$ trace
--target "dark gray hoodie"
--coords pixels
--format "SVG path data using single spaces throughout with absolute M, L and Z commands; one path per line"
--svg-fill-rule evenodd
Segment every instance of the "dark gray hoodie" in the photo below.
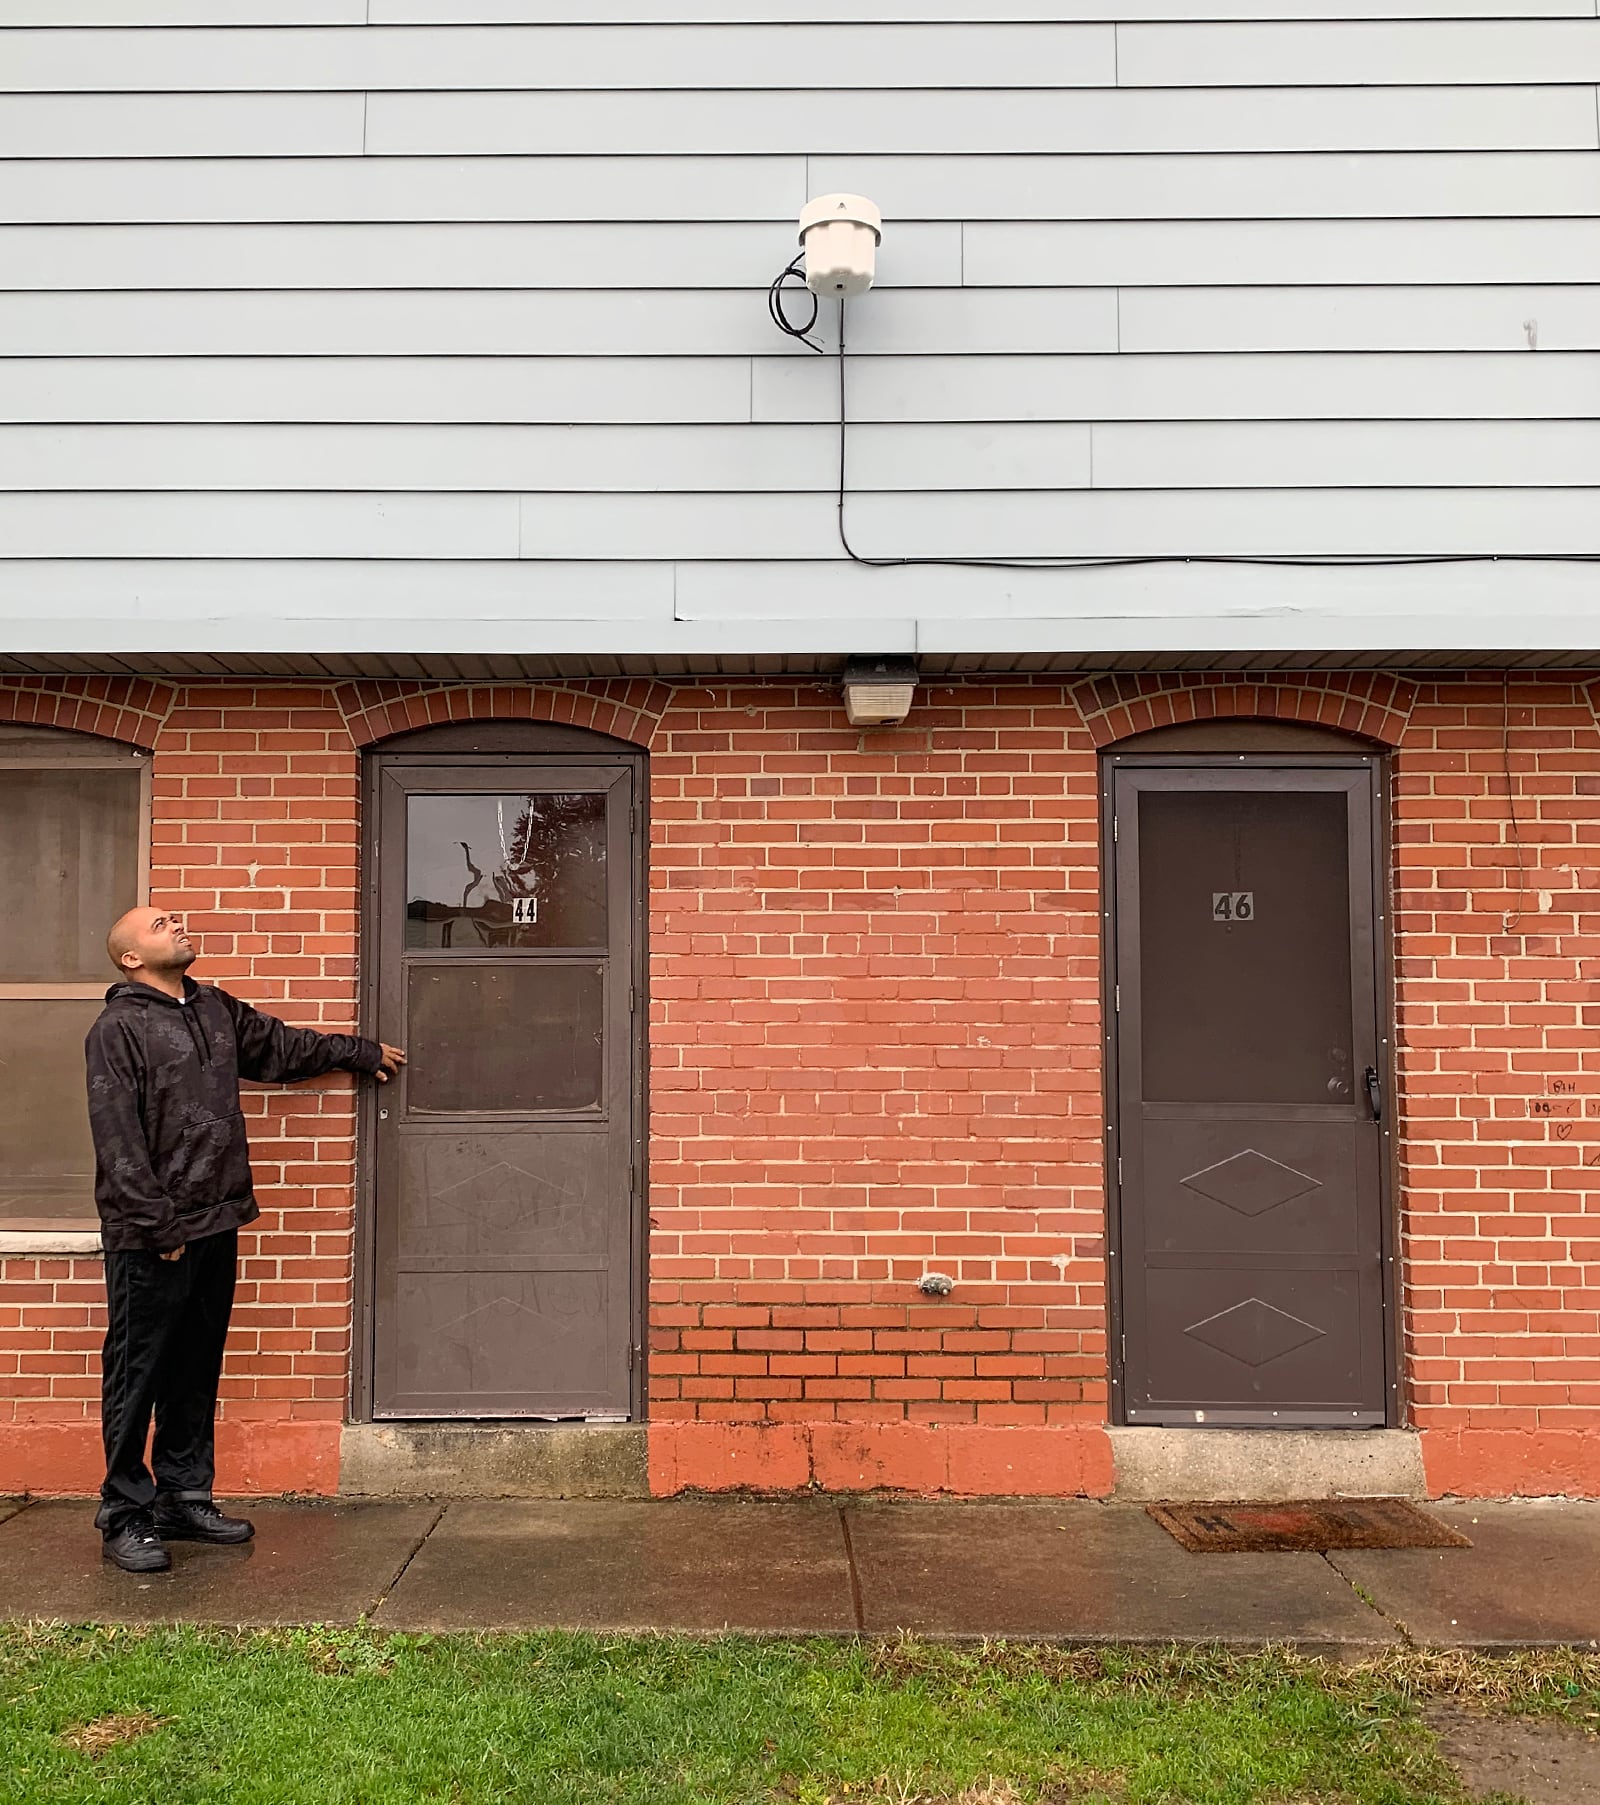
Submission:
M 258 1216 L 239 1095 L 239 1077 L 270 1083 L 309 1079 L 337 1069 L 371 1073 L 382 1063 L 379 1045 L 357 1037 L 290 1028 L 219 989 L 185 978 L 183 1000 L 139 982 L 121 982 L 108 989 L 105 1007 L 85 1038 L 89 1115 L 96 1156 L 96 1197 L 105 1249 L 167 1252 L 187 1242 L 240 1226 Z

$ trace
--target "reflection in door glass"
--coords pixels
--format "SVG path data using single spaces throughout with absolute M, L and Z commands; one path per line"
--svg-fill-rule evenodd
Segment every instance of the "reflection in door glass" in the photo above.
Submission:
M 606 791 L 409 796 L 407 817 L 406 946 L 481 953 L 484 949 L 604 945 L 606 940 Z

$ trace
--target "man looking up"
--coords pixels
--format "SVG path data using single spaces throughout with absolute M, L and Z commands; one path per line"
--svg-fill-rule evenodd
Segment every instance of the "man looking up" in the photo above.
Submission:
M 291 1083 L 341 1069 L 372 1074 L 385 1083 L 405 1061 L 400 1049 L 355 1037 L 295 1029 L 185 975 L 198 953 L 178 914 L 143 907 L 124 914 L 111 929 L 106 948 L 119 976 L 86 1040 L 89 1115 L 96 1156 L 96 1202 L 101 1221 L 109 1311 L 102 1374 L 102 1420 L 107 1469 L 96 1519 L 108 1558 L 130 1573 L 170 1567 L 164 1538 L 236 1544 L 252 1537 L 251 1523 L 224 1515 L 213 1502 L 215 1402 L 235 1283 L 237 1230 L 257 1217 L 238 1079 Z M 153 1412 L 152 1474 L 144 1460 Z

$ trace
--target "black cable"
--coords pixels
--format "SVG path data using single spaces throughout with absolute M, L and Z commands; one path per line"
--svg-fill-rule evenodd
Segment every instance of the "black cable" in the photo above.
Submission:
M 1023 571 L 1051 571 L 1113 568 L 1169 564 L 1246 565 L 1291 568 L 1360 568 L 1508 562 L 1600 562 L 1600 553 L 1543 553 L 1539 552 L 1316 556 L 1249 554 L 1152 554 L 1100 557 L 1045 556 L 1032 559 L 912 556 L 887 558 L 863 556 L 852 547 L 845 526 L 847 436 L 845 302 L 839 299 L 838 371 L 839 375 L 837 521 L 839 542 L 851 561 L 870 568 L 939 567 Z
M 802 251 L 770 284 L 768 292 L 768 305 L 769 315 L 779 330 L 803 343 L 819 354 L 825 354 L 825 348 L 808 336 L 815 327 L 818 318 L 820 302 L 818 296 L 806 286 L 803 271 L 804 255 Z M 788 317 L 784 309 L 784 284 L 792 278 L 801 283 L 811 304 L 810 316 L 803 326 L 796 326 Z

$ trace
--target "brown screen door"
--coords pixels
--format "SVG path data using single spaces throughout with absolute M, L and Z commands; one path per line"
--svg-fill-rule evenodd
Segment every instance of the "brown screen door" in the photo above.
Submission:
M 1376 954 L 1380 918 L 1375 855 L 1379 768 L 1376 759 L 1293 761 L 1224 757 L 1163 766 L 1131 758 L 1111 760 L 1114 1101 L 1112 1120 L 1122 1419 L 1130 1423 L 1370 1426 L 1388 1421 L 1384 1184 L 1386 1066 Z
M 374 851 L 377 1033 L 408 1050 L 406 1069 L 372 1098 L 370 1405 L 376 1417 L 511 1416 L 622 1418 L 632 1413 L 635 1328 L 636 1049 L 634 767 L 630 764 L 444 760 L 380 763 L 376 777 Z

